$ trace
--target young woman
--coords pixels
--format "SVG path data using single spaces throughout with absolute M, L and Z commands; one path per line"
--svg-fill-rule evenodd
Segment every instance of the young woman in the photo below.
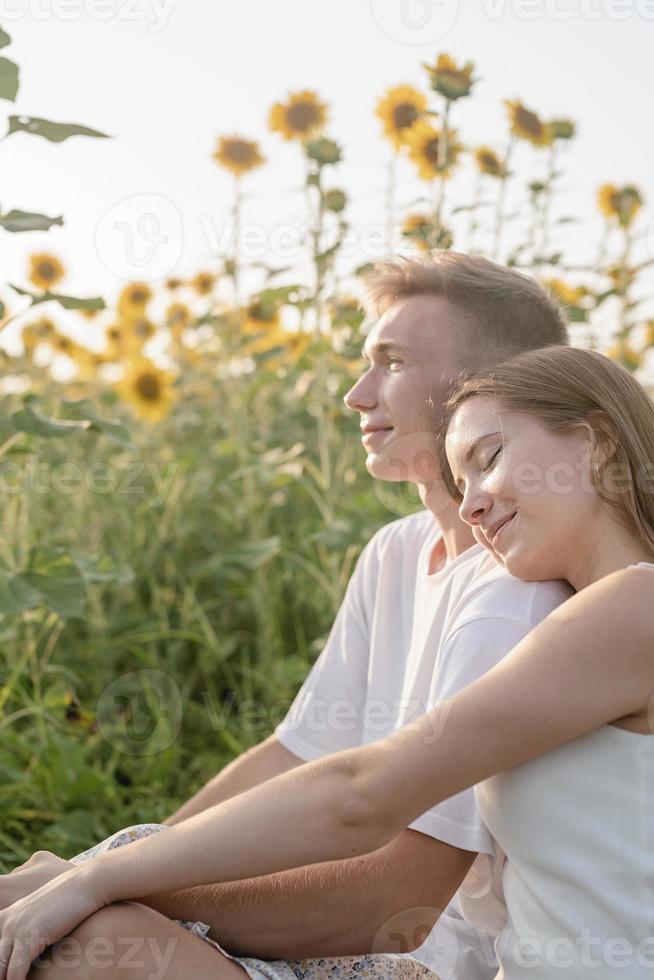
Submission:
M 350 750 L 307 764 L 158 834 L 95 857 L 66 872 L 0 913 L 0 980 L 24 980 L 32 958 L 104 905 L 149 893 L 259 875 L 320 861 L 349 857 L 379 848 L 435 803 L 475 784 L 482 813 L 507 857 L 502 873 L 509 920 L 497 943 L 502 978 L 650 977 L 654 964 L 654 742 L 650 715 L 654 700 L 654 409 L 640 385 L 624 370 L 599 354 L 563 346 L 516 356 L 486 377 L 464 383 L 450 401 L 445 427 L 452 491 L 461 495 L 461 515 L 474 527 L 476 536 L 515 575 L 530 579 L 567 579 L 578 593 L 551 614 L 493 670 L 419 721 L 371 746 Z

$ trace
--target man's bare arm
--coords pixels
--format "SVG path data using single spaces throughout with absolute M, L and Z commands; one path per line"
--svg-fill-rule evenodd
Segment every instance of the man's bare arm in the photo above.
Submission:
M 273 959 L 309 956 L 359 955 L 368 952 L 407 952 L 421 945 L 463 878 L 476 855 L 408 829 L 383 848 L 371 854 L 343 861 L 327 862 L 252 879 L 216 885 L 206 885 L 137 899 L 170 917 L 204 921 L 211 926 L 209 935 L 232 953 Z
M 189 800 L 163 822 L 170 826 L 177 824 L 205 810 L 252 788 L 303 763 L 301 759 L 290 752 L 273 735 L 235 759 L 213 778 Z
M 236 882 L 200 886 L 138 899 L 169 917 L 203 921 L 211 926 L 210 935 L 233 953 L 254 955 L 266 958 L 351 955 L 374 951 L 407 951 L 420 946 L 470 866 L 475 854 L 455 848 L 409 829 L 377 852 L 347 861 L 330 862 Z M 284 748 L 274 735 L 229 764 L 202 789 L 164 822 L 171 826 L 304 762 Z

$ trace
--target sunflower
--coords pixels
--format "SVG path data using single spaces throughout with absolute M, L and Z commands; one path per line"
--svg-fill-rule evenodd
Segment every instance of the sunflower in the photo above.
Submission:
M 474 152 L 474 159 L 479 171 L 484 174 L 501 179 L 505 178 L 507 174 L 506 168 L 504 163 L 498 154 L 487 146 L 480 146 Z
M 184 284 L 183 280 L 177 277 L 170 277 L 166 279 L 164 286 L 167 290 L 174 291 L 182 287 Z
M 450 102 L 469 95 L 475 80 L 471 77 L 475 66 L 472 62 L 468 62 L 464 65 L 458 66 L 448 54 L 440 54 L 434 66 L 424 65 L 430 76 L 432 88 L 441 94 Z
M 237 135 L 220 137 L 215 151 L 211 156 L 219 165 L 233 173 L 237 178 L 261 166 L 265 161 L 256 142 Z
M 644 342 L 646 348 L 650 348 L 654 346 L 654 320 L 648 320 L 645 324 Z
M 263 301 L 255 297 L 243 310 L 243 322 L 242 327 L 243 333 L 250 336 L 263 333 L 270 334 L 281 328 L 281 318 L 279 306 L 275 303 Z
M 621 189 L 611 184 L 606 184 L 599 188 L 597 197 L 599 208 L 608 219 L 616 218 L 621 226 L 625 228 L 629 227 L 643 203 L 643 198 L 639 190 L 633 185 L 625 185 Z
M 154 336 L 156 332 L 156 325 L 146 317 L 142 317 L 131 319 L 126 325 L 127 336 L 129 346 L 134 349 L 138 349 L 142 348 L 144 344 Z
M 580 306 L 583 300 L 588 294 L 588 290 L 583 286 L 573 286 L 558 278 L 552 278 L 544 280 L 543 284 L 551 292 L 558 302 L 565 306 Z
M 140 358 L 129 364 L 122 379 L 116 386 L 116 393 L 134 409 L 136 415 L 143 420 L 154 422 L 158 421 L 167 415 L 175 398 L 175 393 L 172 387 L 173 374 L 160 369 L 146 358 Z
M 123 288 L 118 298 L 117 307 L 119 313 L 124 317 L 130 319 L 142 317 L 148 304 L 152 298 L 153 294 L 149 286 L 143 282 L 134 282 Z
M 37 253 L 29 257 L 30 267 L 29 265 L 28 279 L 34 286 L 44 291 L 50 290 L 52 286 L 56 285 L 65 275 L 65 268 L 57 257 L 49 253 Z
M 642 358 L 642 354 L 635 350 L 629 343 L 627 339 L 621 339 L 611 346 L 607 352 L 607 355 L 620 363 L 629 370 L 634 371 L 640 366 Z
M 193 321 L 193 315 L 189 307 L 183 303 L 171 303 L 166 311 L 166 322 L 173 332 L 182 330 L 190 326 Z
M 378 102 L 375 111 L 376 116 L 381 120 L 384 136 L 389 139 L 396 149 L 401 149 L 405 144 L 405 136 L 414 124 L 427 109 L 428 102 L 426 96 L 414 88 L 408 85 L 400 85 L 388 89 L 386 93 Z
M 201 271 L 191 280 L 189 281 L 189 285 L 193 288 L 198 295 L 203 296 L 210 294 L 215 286 L 217 279 L 217 275 L 205 271 Z
M 419 119 L 407 134 L 406 141 L 410 159 L 417 166 L 419 178 L 430 181 L 436 177 L 449 178 L 456 165 L 459 155 L 463 148 L 457 140 L 457 131 L 452 129 L 447 130 L 445 157 L 443 165 L 439 165 L 439 144 L 442 134 L 430 123 L 424 119 Z
M 418 249 L 422 251 L 428 251 L 432 248 L 431 241 L 434 231 L 434 222 L 429 216 L 417 213 L 407 215 L 402 227 L 402 235 L 412 240 Z
M 327 118 L 327 105 L 321 102 L 317 94 L 312 91 L 305 90 L 291 93 L 286 103 L 277 102 L 271 108 L 269 114 L 269 127 L 274 132 L 279 132 L 286 141 L 296 139 L 303 140 L 323 129 Z
M 72 359 L 76 354 L 78 346 L 72 338 L 60 333 L 55 330 L 52 335 L 48 338 L 48 343 L 56 353 L 64 354 Z
M 116 360 L 126 353 L 129 347 L 128 329 L 126 325 L 121 323 L 115 323 L 107 326 L 105 333 L 106 346 L 105 351 L 105 355 L 111 360 Z
M 504 104 L 508 110 L 509 116 L 511 133 L 516 137 L 530 142 L 536 146 L 543 146 L 550 145 L 553 137 L 549 126 L 534 112 L 526 107 L 518 100 L 504 100 Z

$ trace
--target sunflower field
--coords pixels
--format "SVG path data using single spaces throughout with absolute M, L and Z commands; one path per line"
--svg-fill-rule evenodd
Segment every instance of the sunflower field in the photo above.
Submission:
M 348 267 L 342 253 L 348 230 L 348 192 L 339 184 L 338 167 L 346 151 L 330 131 L 330 106 L 317 92 L 298 89 L 273 104 L 267 118 L 274 137 L 295 144 L 304 187 L 308 229 L 303 268 L 252 268 L 236 248 L 198 269 L 157 282 L 122 282 L 112 296 L 67 294 L 65 265 L 52 249 L 30 254 L 21 283 L 3 283 L 0 316 L 0 476 L 3 503 L 0 550 L 0 791 L 4 818 L 0 834 L 0 864 L 7 871 L 40 847 L 68 857 L 128 823 L 162 820 L 234 756 L 264 738 L 282 717 L 325 640 L 360 549 L 377 527 L 420 506 L 412 488 L 375 483 L 365 474 L 355 423 L 341 399 L 361 370 L 360 350 L 366 326 L 358 301 L 368 264 Z M 643 192 L 637 186 L 608 184 L 592 190 L 604 223 L 593 261 L 582 267 L 560 245 L 569 217 L 558 206 L 567 149 L 576 136 L 575 120 L 549 117 L 515 99 L 505 101 L 506 127 L 489 146 L 456 128 L 459 102 L 480 95 L 474 66 L 441 53 L 424 66 L 424 86 L 391 85 L 374 107 L 388 151 L 388 183 L 382 220 L 404 254 L 451 248 L 478 252 L 536 275 L 566 308 L 576 343 L 599 347 L 647 379 L 654 340 Z M 238 229 L 247 177 L 266 162 L 258 141 L 240 133 L 217 136 L 213 160 L 233 176 L 232 218 Z M 9 115 L 7 130 L 58 143 L 73 137 L 103 139 L 105 134 L 86 126 Z M 6 235 L 47 230 L 64 219 L 15 209 L 0 213 L 0 226 Z M 0 98 L 11 103 L 18 89 L 18 67 L 7 57 L 0 60 Z M 423 194 L 408 205 L 402 198 L 399 168 L 409 165 L 421 182 Z

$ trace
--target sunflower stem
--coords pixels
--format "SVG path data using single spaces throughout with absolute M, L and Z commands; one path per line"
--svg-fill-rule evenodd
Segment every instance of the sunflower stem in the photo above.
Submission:
M 386 197 L 386 233 L 389 251 L 394 251 L 395 221 L 395 204 L 397 167 L 396 154 L 392 150 L 388 166 L 388 175 Z
M 240 277 L 239 247 L 241 218 L 242 196 L 240 180 L 236 175 L 235 180 L 233 215 L 234 245 L 232 259 L 233 264 L 232 275 L 234 302 L 236 306 L 240 306 L 240 285 L 239 281 Z
M 470 210 L 469 217 L 467 243 L 467 251 L 472 253 L 476 235 L 479 225 L 478 218 L 478 210 L 481 198 L 482 174 L 478 169 L 476 174 L 473 195 L 473 199 Z
M 500 181 L 495 214 L 495 220 L 494 237 L 492 253 L 493 260 L 497 261 L 499 256 L 504 217 L 504 207 L 507 185 L 510 174 L 509 167 L 510 160 L 515 143 L 515 139 L 512 134 L 509 139 L 504 159 L 504 172 Z

